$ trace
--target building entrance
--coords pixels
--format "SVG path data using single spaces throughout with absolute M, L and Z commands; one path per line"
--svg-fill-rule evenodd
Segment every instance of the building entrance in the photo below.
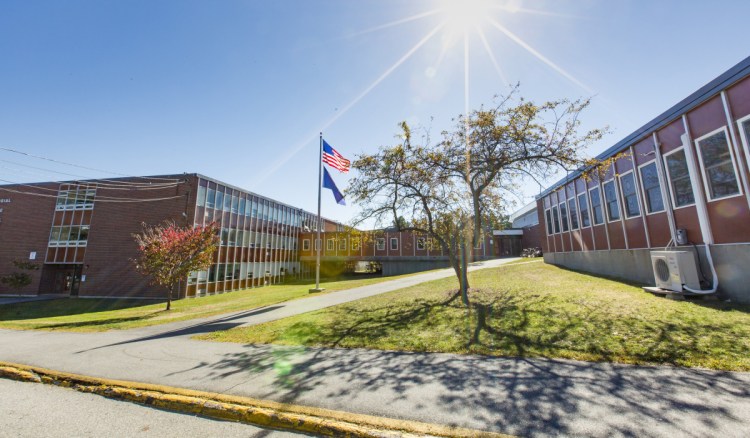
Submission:
M 74 296 L 78 296 L 81 279 L 83 264 L 45 264 L 42 269 L 42 276 L 39 293 L 42 294 L 56 294 Z

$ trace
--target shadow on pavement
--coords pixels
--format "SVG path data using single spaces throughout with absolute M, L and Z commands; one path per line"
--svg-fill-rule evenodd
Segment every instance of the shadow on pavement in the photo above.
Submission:
M 709 431 L 721 426 L 741 430 L 743 420 L 725 408 L 703 400 L 711 394 L 721 394 L 729 398 L 746 399 L 750 396 L 748 382 L 731 373 L 681 369 L 619 366 L 538 359 L 509 359 L 475 356 L 452 360 L 452 356 L 417 353 L 377 352 L 364 350 L 308 349 L 297 347 L 247 346 L 247 352 L 227 354 L 221 361 L 199 365 L 214 380 L 237 374 L 254 375 L 268 371 L 275 375 L 273 385 L 263 397 L 287 403 L 297 402 L 311 392 L 324 399 L 352 400 L 347 406 L 364 405 L 376 415 L 413 419 L 528 436 L 569 435 L 608 436 L 665 436 L 652 425 L 664 426 L 685 436 L 699 436 L 703 434 L 683 423 L 687 417 Z M 369 397 L 381 404 L 363 403 Z M 423 409 L 427 417 L 415 415 Z M 400 411 L 398 406 L 413 406 Z
M 177 329 L 115 343 L 114 343 L 75 352 L 77 354 L 109 347 L 123 345 L 140 342 L 163 339 L 182 336 L 188 336 L 232 329 L 245 323 L 242 322 L 229 322 L 231 321 L 265 313 L 284 307 L 284 305 L 275 305 L 251 310 L 246 312 L 237 313 L 229 316 Z

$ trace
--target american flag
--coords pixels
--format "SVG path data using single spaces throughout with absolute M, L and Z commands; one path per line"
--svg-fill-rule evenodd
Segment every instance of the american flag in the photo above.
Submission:
M 333 168 L 339 170 L 340 172 L 347 173 L 349 172 L 350 164 L 350 160 L 346 159 L 328 144 L 324 139 L 323 144 L 323 148 L 322 161 Z

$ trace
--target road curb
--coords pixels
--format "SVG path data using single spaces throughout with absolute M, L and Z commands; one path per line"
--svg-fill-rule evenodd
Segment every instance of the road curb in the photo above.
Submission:
M 31 366 L 0 361 L 0 377 L 14 380 L 47 384 L 70 388 L 82 392 L 95 394 L 109 398 L 127 401 L 168 410 L 239 422 L 277 429 L 294 431 L 322 436 L 331 436 L 373 438 L 396 437 L 471 437 L 504 438 L 508 435 L 462 428 L 411 421 L 391 419 L 304 406 L 287 404 L 242 397 L 135 382 L 99 378 L 68 373 Z

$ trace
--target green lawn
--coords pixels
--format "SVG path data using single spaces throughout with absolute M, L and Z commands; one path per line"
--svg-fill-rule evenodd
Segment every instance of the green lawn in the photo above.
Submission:
M 275 285 L 198 298 L 173 301 L 171 311 L 165 311 L 165 302 L 156 303 L 141 300 L 87 299 L 64 299 L 49 301 L 39 301 L 0 306 L 0 328 L 57 330 L 72 331 L 102 331 L 118 329 L 126 329 L 210 316 L 230 312 L 246 310 L 274 304 L 311 295 L 308 291 L 314 284 L 305 283 L 292 285 Z M 321 282 L 321 286 L 327 290 L 323 293 L 353 288 L 415 274 L 408 274 L 403 276 L 387 277 L 377 277 Z
M 733 370 L 750 371 L 750 307 L 704 301 L 675 301 L 653 296 L 632 285 L 561 269 L 539 261 L 476 271 L 470 275 L 472 307 L 470 316 L 455 293 L 457 286 L 454 278 L 440 280 L 366 299 L 261 325 L 203 335 L 199 338 L 216 341 L 395 350 L 486 354 L 490 355 L 565 358 L 592 361 L 609 361 L 640 364 L 651 363 Z

